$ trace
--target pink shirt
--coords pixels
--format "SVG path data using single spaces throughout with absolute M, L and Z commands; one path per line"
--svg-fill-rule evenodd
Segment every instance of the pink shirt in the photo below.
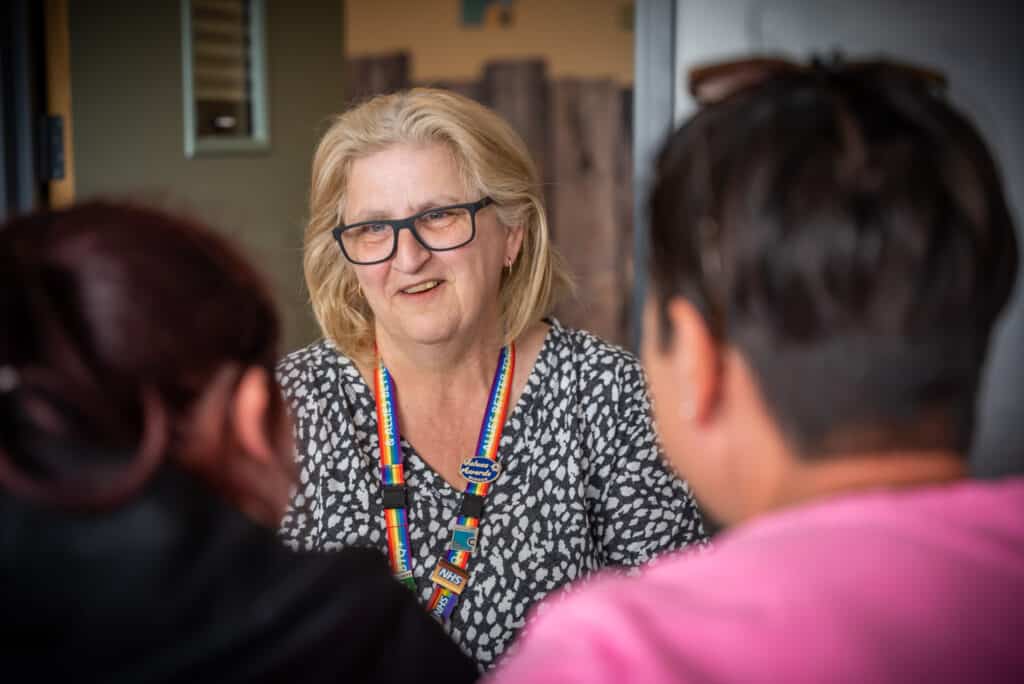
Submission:
M 1024 682 L 1024 478 L 1019 478 L 843 496 L 766 516 L 722 536 L 709 553 L 680 553 L 655 562 L 637 578 L 604 577 L 542 610 L 512 653 L 493 673 L 493 682 L 779 682 Z

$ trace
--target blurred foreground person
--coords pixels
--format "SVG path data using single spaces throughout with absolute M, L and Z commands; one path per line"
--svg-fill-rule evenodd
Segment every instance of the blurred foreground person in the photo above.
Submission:
M 204 229 L 149 210 L 98 203 L 18 219 L 0 229 L 0 654 L 6 681 L 201 682 L 472 681 L 476 670 L 390 574 L 381 554 L 361 549 L 330 556 L 294 553 L 280 546 L 274 531 L 287 505 L 294 470 L 290 423 L 273 374 L 280 324 L 261 278 L 225 241 Z
M 705 106 L 672 137 L 661 155 L 651 202 L 653 292 L 646 314 L 645 356 L 658 426 L 668 458 L 687 475 L 710 514 L 734 525 L 708 554 L 669 557 L 634 579 L 608 578 L 545 612 L 496 679 L 509 682 L 935 682 L 1024 681 L 1024 478 L 975 483 L 965 476 L 979 380 L 994 323 L 1009 298 L 1018 263 L 1014 230 L 994 163 L 974 127 L 942 99 L 940 76 L 887 62 L 803 67 L 780 61 L 758 60 L 699 69 L 690 84 Z

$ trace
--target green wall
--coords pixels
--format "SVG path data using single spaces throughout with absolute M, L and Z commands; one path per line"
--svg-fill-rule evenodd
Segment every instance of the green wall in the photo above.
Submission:
M 295 348 L 319 336 L 309 308 L 301 271 L 301 244 L 313 148 L 328 116 L 341 110 L 343 99 L 342 3 L 338 0 L 267 0 L 267 73 L 269 94 L 271 150 L 267 153 L 189 160 L 184 157 L 180 0 L 154 0 L 140 3 L 90 0 L 69 3 L 76 195 L 79 200 L 99 195 L 139 199 L 198 215 L 236 239 L 267 274 L 274 287 L 285 328 L 285 349 Z

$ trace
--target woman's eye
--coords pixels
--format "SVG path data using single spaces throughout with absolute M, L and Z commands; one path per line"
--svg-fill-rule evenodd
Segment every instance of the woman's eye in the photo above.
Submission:
M 451 215 L 451 212 L 447 210 L 438 210 L 436 211 L 431 211 L 425 215 L 425 219 L 429 221 L 438 221 L 443 220 L 447 218 Z
M 346 239 L 351 239 L 376 238 L 386 234 L 387 231 L 390 231 L 390 224 L 365 224 L 353 227 L 345 233 Z

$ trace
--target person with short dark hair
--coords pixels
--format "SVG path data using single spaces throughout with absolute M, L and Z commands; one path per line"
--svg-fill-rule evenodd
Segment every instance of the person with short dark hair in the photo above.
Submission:
M 0 655 L 6 681 L 147 682 L 307 682 L 474 681 L 477 669 L 391 576 L 380 553 L 356 549 L 329 556 L 289 551 L 280 544 L 275 531 L 287 506 L 295 472 L 291 424 L 273 372 L 278 355 L 279 321 L 263 279 L 225 240 L 198 224 L 144 208 L 96 202 L 61 211 L 32 214 L 0 227 Z
M 965 477 L 978 387 L 993 327 L 1010 296 L 1017 269 L 1017 239 L 994 161 L 971 123 L 944 100 L 939 74 L 889 62 L 800 64 L 757 59 L 696 70 L 690 84 L 704 106 L 669 139 L 660 156 L 650 204 L 653 288 L 645 316 L 644 361 L 650 380 L 656 423 L 670 462 L 686 473 L 699 500 L 714 517 L 732 525 L 706 554 L 679 554 L 656 563 L 637 578 L 606 578 L 542 612 L 515 655 L 498 668 L 497 682 L 805 682 L 1024 681 L 1024 477 L 982 483 Z

